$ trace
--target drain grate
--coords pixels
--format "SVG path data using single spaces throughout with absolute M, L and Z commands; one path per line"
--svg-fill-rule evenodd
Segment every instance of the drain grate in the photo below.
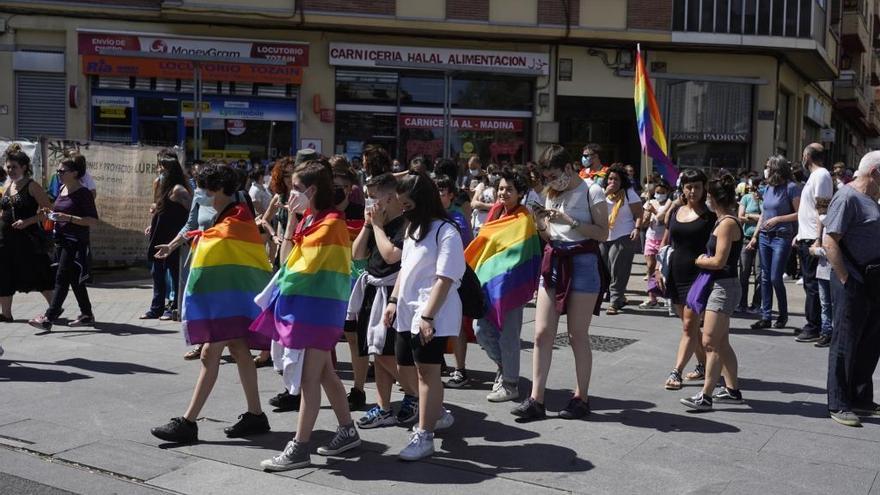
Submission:
M 596 335 L 590 335 L 591 348 L 595 351 L 606 352 L 612 353 L 620 350 L 629 345 L 638 341 L 637 339 L 633 339 Z M 554 343 L 556 347 L 564 347 L 570 345 L 569 337 L 567 333 L 560 333 L 555 338 Z

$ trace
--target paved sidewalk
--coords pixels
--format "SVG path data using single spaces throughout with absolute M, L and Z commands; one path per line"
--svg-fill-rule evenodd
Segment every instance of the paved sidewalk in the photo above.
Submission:
M 677 400 L 697 390 L 695 383 L 673 393 L 662 386 L 673 361 L 680 331 L 678 322 L 661 310 L 641 311 L 630 305 L 622 315 L 595 317 L 591 330 L 595 342 L 591 405 L 594 413 L 585 421 L 566 422 L 552 416 L 566 404 L 572 383 L 573 360 L 561 336 L 549 382 L 547 404 L 551 419 L 522 425 L 508 412 L 513 403 L 491 404 L 484 400 L 495 370 L 478 346 L 470 345 L 468 360 L 471 376 L 482 381 L 467 389 L 446 391 L 446 403 L 457 419 L 453 428 L 437 435 L 438 452 L 430 461 L 406 464 L 395 458 L 408 439 L 402 426 L 361 432 L 364 448 L 340 457 L 323 458 L 313 454 L 314 467 L 280 474 L 262 473 L 258 462 L 277 453 L 292 436 L 296 413 L 268 413 L 273 432 L 251 439 L 226 439 L 221 431 L 245 409 L 235 365 L 225 364 L 199 424 L 201 444 L 166 449 L 148 430 L 185 411 L 200 365 L 180 359 L 186 348 L 177 323 L 137 320 L 150 300 L 149 281 L 128 282 L 116 274 L 90 289 L 99 323 L 96 330 L 61 327 L 42 335 L 22 322 L 45 308 L 39 295 L 17 296 L 13 309 L 20 322 L 0 325 L 0 342 L 6 351 L 0 362 L 0 493 L 84 494 L 335 493 L 393 494 L 430 493 L 691 493 L 835 493 L 880 495 L 880 417 L 857 429 L 840 426 L 828 419 L 825 404 L 827 350 L 794 342 L 791 329 L 750 331 L 750 320 L 736 319 L 731 340 L 738 354 L 745 406 L 720 406 L 713 413 L 688 413 Z M 524 323 L 522 369 L 526 379 L 530 374 L 534 310 L 529 308 Z M 316 425 L 315 445 L 333 434 L 335 419 L 326 402 Z M 803 288 L 789 283 L 791 326 L 802 325 Z M 263 403 L 280 390 L 279 377 L 266 368 L 258 370 Z M 346 345 L 338 345 L 342 378 L 351 385 Z M 643 265 L 637 265 L 629 288 L 642 290 Z M 75 302 L 70 297 L 66 316 L 75 316 Z M 636 305 L 644 297 L 635 290 L 629 297 Z M 531 383 L 524 379 L 520 390 L 527 391 Z M 376 396 L 368 383 L 368 402 Z

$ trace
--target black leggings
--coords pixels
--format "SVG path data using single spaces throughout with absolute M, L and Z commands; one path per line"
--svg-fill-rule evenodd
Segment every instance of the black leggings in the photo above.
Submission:
M 84 281 L 80 280 L 82 272 L 76 262 L 77 246 L 60 244 L 58 248 L 58 261 L 54 292 L 50 306 L 44 315 L 51 320 L 58 318 L 63 311 L 63 305 L 71 287 L 80 309 L 81 316 L 93 316 L 92 308 Z

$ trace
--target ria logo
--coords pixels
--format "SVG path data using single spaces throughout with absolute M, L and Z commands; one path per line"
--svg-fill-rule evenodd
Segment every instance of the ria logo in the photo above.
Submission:
M 169 50 L 166 44 L 162 39 L 156 39 L 152 44 L 150 48 L 151 52 L 165 53 Z

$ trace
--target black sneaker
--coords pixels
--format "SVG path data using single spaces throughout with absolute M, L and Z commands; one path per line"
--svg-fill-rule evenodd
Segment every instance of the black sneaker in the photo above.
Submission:
M 512 414 L 526 420 L 534 420 L 546 418 L 546 413 L 545 406 L 534 399 L 529 397 L 512 410 L 511 413 Z
M 156 437 L 167 442 L 186 444 L 198 442 L 198 428 L 197 424 L 182 417 L 171 418 L 169 423 L 151 429 L 151 434 Z
M 292 411 L 298 411 L 300 406 L 300 395 L 292 395 L 286 390 L 269 399 L 268 403 L 279 412 Z
M 820 335 L 819 339 L 814 343 L 814 346 L 818 348 L 826 348 L 830 347 L 831 339 L 831 335 Z
M 231 438 L 238 437 L 242 437 L 269 432 L 270 428 L 267 417 L 264 412 L 259 415 L 255 415 L 249 412 L 246 412 L 238 416 L 239 420 L 233 425 L 224 429 L 224 433 Z
M 563 419 L 571 420 L 584 418 L 591 413 L 588 401 L 586 402 L 577 397 L 573 397 L 569 402 L 565 409 L 561 410 L 558 416 Z
M 721 387 L 713 393 L 712 400 L 719 403 L 740 404 L 744 403 L 742 396 L 741 391 L 737 389 L 733 389 L 726 387 Z
M 446 387 L 451 388 L 462 388 L 466 385 L 469 380 L 467 373 L 465 369 L 455 369 L 450 375 L 450 379 L 445 382 Z
M 779 316 L 773 326 L 773 328 L 778 329 L 782 329 L 786 327 L 787 325 L 788 320 L 787 316 Z
M 874 403 L 864 406 L 853 406 L 853 412 L 858 416 L 863 417 L 880 416 L 880 404 Z
M 357 447 L 361 445 L 361 440 L 357 431 L 353 423 L 345 426 L 342 425 L 338 426 L 336 433 L 329 443 L 318 447 L 317 452 L 321 456 L 336 455 Z
M 687 407 L 700 411 L 712 411 L 713 403 L 712 397 L 707 396 L 700 392 L 694 396 L 680 399 L 680 402 Z
M 364 408 L 366 404 L 366 396 L 365 392 L 354 387 L 352 387 L 347 397 L 349 405 L 350 410 L 353 411 L 360 410 Z
M 750 327 L 752 329 L 766 329 L 771 328 L 772 324 L 773 323 L 769 320 L 765 319 L 761 319 L 753 323 Z
M 795 339 L 796 342 L 800 342 L 805 343 L 818 341 L 821 337 L 817 331 L 802 330 Z
M 396 417 L 398 422 L 399 423 L 404 424 L 409 423 L 418 419 L 418 410 L 419 404 L 418 397 L 405 394 Z

